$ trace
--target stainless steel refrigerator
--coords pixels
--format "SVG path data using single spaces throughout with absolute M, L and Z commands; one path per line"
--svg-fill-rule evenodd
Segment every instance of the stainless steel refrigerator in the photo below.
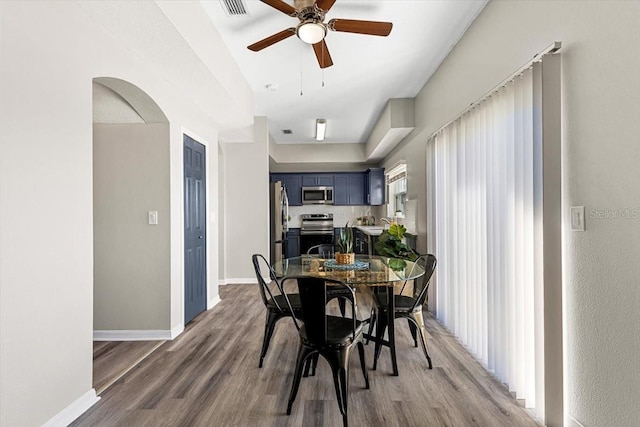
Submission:
M 272 264 L 281 260 L 284 256 L 284 248 L 286 236 L 288 229 L 289 205 L 286 190 L 281 181 L 277 181 L 270 184 L 270 240 L 271 244 L 270 251 L 270 260 Z

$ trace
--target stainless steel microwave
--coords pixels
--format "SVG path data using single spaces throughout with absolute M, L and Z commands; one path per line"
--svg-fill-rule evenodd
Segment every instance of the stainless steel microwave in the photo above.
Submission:
M 334 204 L 334 188 L 331 186 L 318 186 L 316 187 L 302 187 L 302 203 L 306 205 L 307 204 Z

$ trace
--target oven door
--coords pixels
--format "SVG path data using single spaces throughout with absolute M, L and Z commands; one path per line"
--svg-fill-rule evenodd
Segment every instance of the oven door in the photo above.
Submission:
M 329 234 L 300 234 L 300 251 L 301 255 L 306 254 L 309 249 L 313 246 L 321 244 L 333 244 L 333 231 Z

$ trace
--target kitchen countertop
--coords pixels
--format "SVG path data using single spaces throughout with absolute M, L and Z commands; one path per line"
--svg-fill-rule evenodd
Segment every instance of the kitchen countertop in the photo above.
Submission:
M 384 226 L 354 226 L 354 229 L 355 228 L 370 236 L 380 236 L 385 228 Z

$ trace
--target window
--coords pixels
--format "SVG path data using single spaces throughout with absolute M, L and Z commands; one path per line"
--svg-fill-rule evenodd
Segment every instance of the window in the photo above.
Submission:
M 388 190 L 388 194 L 387 217 L 391 218 L 394 217 L 404 218 L 406 214 L 407 190 L 406 164 L 402 164 L 394 168 L 389 172 L 386 175 Z

